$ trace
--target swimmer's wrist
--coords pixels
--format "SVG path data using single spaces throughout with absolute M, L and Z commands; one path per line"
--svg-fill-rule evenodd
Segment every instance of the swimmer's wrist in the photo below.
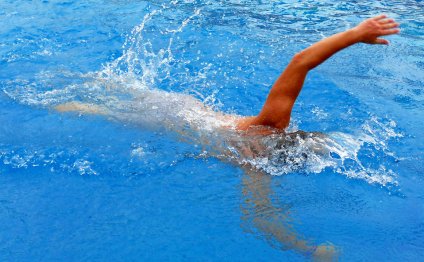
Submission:
M 363 42 L 362 41 L 362 35 L 360 31 L 355 27 L 344 32 L 348 34 L 349 38 L 352 43 L 352 44 L 357 43 Z

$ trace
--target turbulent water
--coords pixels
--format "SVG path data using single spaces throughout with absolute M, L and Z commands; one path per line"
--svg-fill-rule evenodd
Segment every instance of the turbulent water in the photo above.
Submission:
M 227 43 L 229 54 L 221 52 L 215 54 L 215 46 L 207 46 L 206 50 L 200 50 L 198 42 L 208 40 L 207 27 L 225 27 L 233 20 L 224 14 L 235 8 L 240 12 L 244 11 L 235 2 L 233 8 L 230 4 L 222 16 L 213 21 L 207 21 L 213 14 L 213 4 L 195 8 L 182 17 L 175 17 L 168 11 L 175 7 L 171 4 L 158 6 L 144 16 L 140 24 L 134 27 L 126 37 L 121 56 L 103 65 L 98 71 L 85 73 L 65 71 L 44 71 L 37 74 L 33 80 L 21 80 L 9 81 L 3 90 L 7 95 L 22 104 L 52 109 L 56 106 L 72 102 L 87 104 L 95 108 L 96 112 L 110 119 L 136 126 L 142 129 L 157 130 L 164 129 L 178 134 L 179 138 L 191 144 L 202 147 L 201 155 L 215 157 L 243 165 L 247 164 L 271 175 L 281 175 L 293 172 L 312 173 L 319 173 L 328 168 L 339 174 L 386 186 L 397 185 L 396 173 L 384 164 L 372 163 L 367 160 L 367 154 L 370 150 L 375 155 L 382 155 L 388 162 L 395 162 L 400 159 L 388 147 L 388 141 L 404 136 L 397 130 L 395 121 L 371 116 L 356 129 L 349 133 L 334 131 L 319 135 L 312 133 L 296 133 L 298 127 L 292 124 L 287 134 L 278 133 L 265 136 L 250 136 L 234 131 L 234 120 L 242 117 L 232 109 L 225 108 L 217 93 L 230 81 L 239 81 L 242 86 L 248 84 L 233 76 L 233 71 L 226 72 L 222 66 L 225 59 L 231 59 L 232 53 L 239 52 L 245 60 L 237 66 L 239 72 L 244 73 L 249 77 L 255 77 L 256 71 L 251 62 L 257 60 L 257 65 L 264 56 L 264 48 L 260 48 L 253 58 L 252 50 L 245 51 L 236 41 Z M 290 26 L 285 28 L 272 14 L 267 14 L 266 27 L 262 29 L 272 34 L 280 35 L 279 39 L 268 36 L 260 41 L 272 41 L 270 47 L 286 38 L 282 30 L 292 30 Z M 9 152 L 2 152 L 3 163 L 21 166 L 31 164 L 32 158 L 27 156 L 20 161 L 12 161 L 16 156 Z M 237 15 L 232 17 L 241 21 L 244 16 L 247 29 L 250 23 L 249 19 L 254 19 L 259 14 L 249 13 Z M 206 40 L 191 34 L 199 27 L 205 28 Z M 325 119 L 328 115 L 316 106 L 312 111 L 316 117 Z M 218 60 L 193 64 L 203 58 L 202 51 Z M 87 162 L 75 163 L 84 173 L 91 168 L 86 166 Z M 284 26 L 288 24 L 289 14 L 280 14 L 284 19 Z M 86 110 L 77 108 L 73 110 L 84 114 Z M 63 85 L 55 83 L 58 78 L 62 79 Z M 249 41 L 249 36 L 243 36 L 243 41 Z M 314 29 L 303 29 L 302 34 Z M 256 88 L 253 80 L 250 88 Z M 284 48 L 284 45 L 271 52 Z M 260 22 L 256 27 L 262 28 Z
M 103 261 L 113 260 L 180 261 L 263 261 L 305 261 L 317 247 L 334 247 L 340 251 L 340 261 L 420 261 L 424 252 L 423 166 L 424 80 L 423 2 L 415 0 L 349 1 L 309 0 L 302 1 L 198 0 L 151 1 L 1 0 L 0 5 L 0 227 L 0 261 L 48 260 Z M 292 122 L 286 133 L 252 128 L 248 133 L 235 131 L 234 124 L 240 117 L 257 115 L 273 83 L 295 53 L 325 37 L 352 27 L 364 19 L 384 12 L 400 22 L 401 34 L 389 36 L 390 46 L 358 44 L 340 52 L 309 73 L 292 113 Z

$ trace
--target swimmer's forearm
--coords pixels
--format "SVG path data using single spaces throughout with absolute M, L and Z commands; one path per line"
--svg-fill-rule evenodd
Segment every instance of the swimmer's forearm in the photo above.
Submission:
M 310 70 L 321 64 L 333 55 L 343 49 L 344 49 L 361 41 L 358 32 L 352 29 L 333 35 L 318 42 L 314 44 L 295 55 L 295 59 L 300 60 L 299 65 L 305 67 Z
M 309 70 L 312 69 L 322 63 L 334 54 L 343 49 L 360 42 L 371 44 L 388 44 L 388 41 L 380 37 L 399 33 L 399 24 L 394 21 L 394 19 L 388 18 L 384 15 L 380 15 L 364 21 L 357 26 L 344 32 L 336 34 L 320 41 L 307 48 L 298 54 L 296 55 L 301 62 L 297 64 L 305 67 Z

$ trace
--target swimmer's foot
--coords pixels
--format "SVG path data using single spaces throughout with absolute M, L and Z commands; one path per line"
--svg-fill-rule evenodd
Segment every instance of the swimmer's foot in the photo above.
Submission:
M 82 113 L 91 114 L 107 114 L 107 109 L 103 107 L 98 105 L 85 103 L 75 102 L 67 102 L 69 103 L 60 104 L 54 107 L 54 109 L 60 112 L 73 112 L 73 111 Z
M 325 244 L 322 244 L 316 247 L 315 251 L 313 252 L 312 257 L 313 261 L 321 261 L 325 262 L 330 261 L 338 261 L 338 252 L 335 246 L 329 243 Z

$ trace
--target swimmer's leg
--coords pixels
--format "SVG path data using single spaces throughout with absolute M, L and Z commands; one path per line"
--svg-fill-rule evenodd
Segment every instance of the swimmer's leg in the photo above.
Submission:
M 74 102 L 69 102 L 55 106 L 54 109 L 60 112 L 77 112 L 87 114 L 92 114 L 107 115 L 109 111 L 105 107 L 93 104 L 77 102 L 73 101 Z

